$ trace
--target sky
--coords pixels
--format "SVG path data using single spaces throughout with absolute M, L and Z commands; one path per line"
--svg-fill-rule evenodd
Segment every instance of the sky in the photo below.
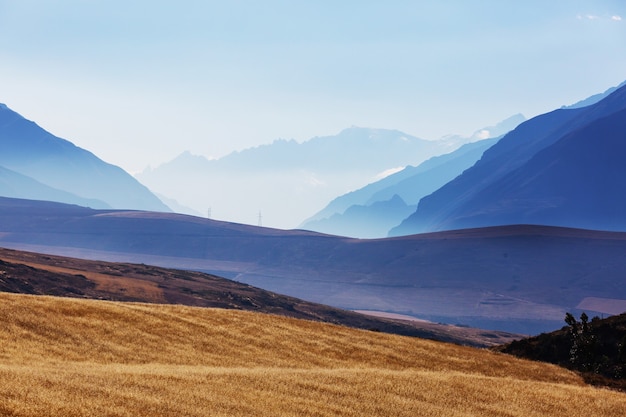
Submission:
M 495 0 L 385 1 L 359 0 L 170 1 L 150 0 L 0 0 L 0 102 L 55 134 L 134 174 L 170 160 L 185 151 L 212 158 L 282 138 L 304 141 L 315 136 L 333 135 L 350 126 L 397 129 L 426 140 L 450 134 L 466 135 L 520 112 L 529 118 L 599 93 L 626 80 L 626 0 Z

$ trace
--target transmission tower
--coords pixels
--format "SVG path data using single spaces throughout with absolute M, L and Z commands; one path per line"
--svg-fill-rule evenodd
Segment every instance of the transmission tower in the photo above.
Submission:
M 262 227 L 262 214 L 260 210 L 258 213 L 258 226 L 261 227 Z

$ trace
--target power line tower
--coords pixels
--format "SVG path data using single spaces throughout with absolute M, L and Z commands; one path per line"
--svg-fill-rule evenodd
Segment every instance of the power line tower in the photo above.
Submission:
M 211 211 L 212 211 L 211 207 L 209 207 L 207 213 L 207 218 L 210 219 L 211 219 L 211 215 L 212 215 Z
M 258 213 L 258 226 L 261 227 L 262 227 L 262 214 L 260 210 Z

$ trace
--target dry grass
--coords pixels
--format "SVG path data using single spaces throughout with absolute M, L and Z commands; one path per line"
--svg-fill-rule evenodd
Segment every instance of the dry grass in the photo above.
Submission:
M 576 375 L 553 366 L 519 360 L 508 356 L 470 348 L 249 312 L 176 306 L 120 303 L 6 294 L 0 296 L 0 415 L 13 416 L 336 416 L 546 416 L 624 416 L 626 394 L 584 386 Z

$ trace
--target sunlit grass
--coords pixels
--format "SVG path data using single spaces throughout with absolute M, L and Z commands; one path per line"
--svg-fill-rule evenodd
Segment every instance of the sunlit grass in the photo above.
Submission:
M 487 351 L 306 321 L 239 311 L 159 305 L 136 304 L 0 294 L 0 415 L 31 416 L 233 416 L 373 416 L 378 415 L 401 416 L 502 416 L 623 416 L 626 409 L 626 395 L 584 386 L 576 375 L 554 366 L 524 361 Z

